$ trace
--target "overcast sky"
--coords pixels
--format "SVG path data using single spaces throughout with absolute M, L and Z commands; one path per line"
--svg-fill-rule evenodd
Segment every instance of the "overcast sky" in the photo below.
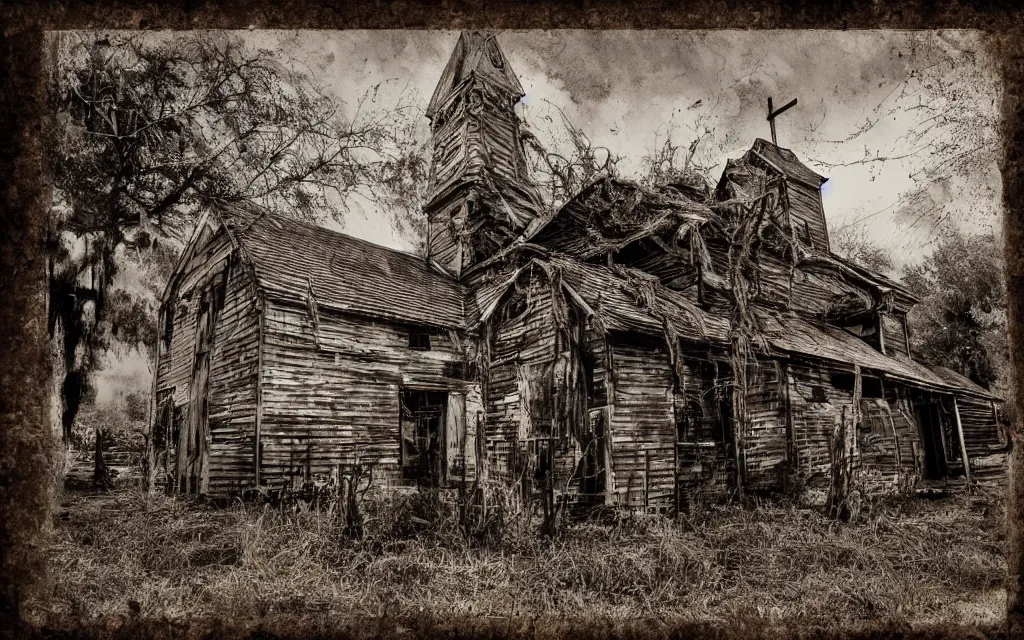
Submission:
M 674 130 L 673 139 L 687 143 L 707 126 L 715 133 L 704 149 L 721 168 L 726 158 L 740 156 L 756 137 L 771 137 L 765 117 L 769 95 L 778 106 L 798 97 L 798 105 L 778 118 L 779 144 L 793 149 L 809 166 L 830 178 L 824 188 L 824 204 L 831 231 L 853 224 L 863 227 L 870 238 L 892 251 L 899 265 L 919 258 L 948 223 L 979 230 L 998 227 L 1001 211 L 998 170 L 994 154 L 984 155 L 967 175 L 934 176 L 937 159 L 975 153 L 980 145 L 995 150 L 998 139 L 999 81 L 976 32 L 826 31 L 567 31 L 498 31 L 498 40 L 527 93 L 519 110 L 543 140 L 559 107 L 595 141 L 621 157 L 618 167 L 626 176 L 638 169 L 641 157 Z M 249 42 L 275 50 L 284 62 L 307 71 L 350 109 L 369 87 L 380 85 L 376 98 L 383 107 L 404 95 L 425 106 L 457 40 L 458 32 L 421 31 L 279 32 L 250 32 Z M 347 232 L 399 248 L 409 245 L 381 222 L 381 212 L 364 211 L 347 216 Z M 941 203 L 946 216 L 907 206 L 905 199 L 924 185 L 929 204 Z M 913 135 L 936 121 L 936 111 L 945 112 L 954 123 L 929 130 L 924 139 L 915 142 Z M 427 120 L 420 117 L 421 137 L 427 141 Z
M 621 158 L 617 168 L 627 176 L 638 170 L 640 159 L 672 133 L 673 140 L 686 144 L 706 128 L 712 131 L 702 149 L 717 178 L 726 159 L 740 156 L 757 137 L 771 138 L 765 115 L 769 95 L 778 106 L 798 97 L 798 105 L 778 118 L 779 144 L 790 148 L 813 169 L 830 178 L 823 188 L 824 207 L 831 233 L 853 224 L 893 255 L 898 267 L 919 260 L 945 229 L 955 225 L 972 231 L 997 230 L 1001 221 L 1000 179 L 995 160 L 1000 89 L 995 67 L 984 52 L 980 35 L 974 32 L 822 31 L 502 31 L 496 36 L 526 92 L 518 111 L 542 140 L 557 147 L 557 106 L 595 142 Z M 459 36 L 453 31 L 247 31 L 243 36 L 250 45 L 270 49 L 285 64 L 306 72 L 350 113 L 367 90 L 376 87 L 374 106 L 385 109 L 404 98 L 425 106 Z M 356 206 L 344 219 L 345 232 L 396 248 L 411 249 L 411 241 L 394 233 L 386 213 Z M 959 157 L 973 159 L 969 171 L 947 171 Z M 427 119 L 418 116 L 419 136 L 426 146 L 429 133 Z

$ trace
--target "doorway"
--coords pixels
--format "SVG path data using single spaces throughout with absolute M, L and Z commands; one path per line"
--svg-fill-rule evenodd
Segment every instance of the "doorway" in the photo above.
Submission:
M 204 493 L 207 488 L 209 453 L 208 423 L 209 413 L 208 403 L 210 368 L 210 355 L 214 325 L 214 311 L 211 307 L 210 295 L 203 293 L 197 314 L 195 358 L 189 389 L 188 417 L 185 427 L 179 433 L 176 460 L 176 485 L 180 493 L 191 494 Z
M 924 480 L 940 480 L 948 477 L 948 472 L 942 426 L 942 416 L 941 409 L 937 401 L 929 396 L 923 396 L 915 399 L 913 403 L 914 416 L 920 428 L 924 455 Z
M 400 394 L 400 424 L 402 477 L 425 486 L 441 486 L 446 476 L 446 444 L 444 440 L 448 394 L 444 391 L 438 391 L 403 389 Z

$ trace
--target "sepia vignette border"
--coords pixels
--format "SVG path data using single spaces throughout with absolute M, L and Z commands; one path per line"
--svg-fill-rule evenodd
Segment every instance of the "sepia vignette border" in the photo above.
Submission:
M 778 632 L 739 623 L 674 625 L 656 620 L 485 620 L 440 618 L 426 612 L 415 619 L 353 621 L 340 628 L 314 617 L 271 617 L 261 620 L 200 620 L 186 626 L 126 618 L 84 628 L 71 619 L 60 629 L 33 629 L 19 617 L 20 604 L 30 595 L 45 596 L 45 556 L 55 492 L 53 443 L 49 425 L 45 259 L 43 248 L 49 193 L 43 179 L 42 128 L 45 110 L 43 33 L 48 30 L 93 29 L 349 29 L 353 28 L 628 29 L 860 29 L 883 28 L 914 29 L 970 28 L 982 30 L 1003 78 L 1002 160 L 1005 252 L 1011 368 L 1016 381 L 1024 374 L 1024 11 L 1007 0 L 970 1 L 916 0 L 912 2 L 707 0 L 679 5 L 649 0 L 560 3 L 554 0 L 471 2 L 301 2 L 294 0 L 238 0 L 221 3 L 181 0 L 159 2 L 60 3 L 23 1 L 1 7 L 0 150 L 0 295 L 0 582 L 0 629 L 15 636 L 134 637 L 390 637 L 402 628 L 406 636 L 481 637 L 499 638 L 525 635 L 540 637 L 778 637 Z M 849 630 L 792 628 L 788 633 L 800 637 L 997 637 L 1024 638 L 1024 430 L 1019 418 L 1013 425 L 1007 513 L 1008 605 L 1006 625 L 988 629 L 950 627 L 915 630 L 874 625 Z M 1024 389 L 1015 384 L 1014 416 L 1024 416 Z

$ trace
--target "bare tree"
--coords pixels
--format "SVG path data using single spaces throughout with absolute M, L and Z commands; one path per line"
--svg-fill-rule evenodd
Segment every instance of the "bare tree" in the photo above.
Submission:
M 884 273 L 891 272 L 895 267 L 890 253 L 872 241 L 868 236 L 866 228 L 862 225 L 843 226 L 830 234 L 830 243 L 833 252 L 863 267 Z
M 277 63 L 271 51 L 250 49 L 238 37 L 215 33 L 194 33 L 161 40 L 62 33 L 52 40 L 49 91 L 52 113 L 47 168 L 55 190 L 48 236 L 50 299 L 49 327 L 59 386 L 61 422 L 66 439 L 99 358 L 111 316 L 110 287 L 120 266 L 119 252 L 153 252 L 155 246 L 179 246 L 201 208 L 243 201 L 262 203 L 307 219 L 340 214 L 349 195 L 359 193 L 370 199 L 387 198 L 389 186 L 408 169 L 406 132 L 393 123 L 410 105 L 400 104 L 385 110 L 367 108 L 375 97 L 372 89 L 347 115 L 309 79 Z M 120 310 L 132 315 L 130 305 Z
M 906 56 L 900 52 L 907 69 L 902 78 L 891 87 L 863 120 L 846 135 L 836 139 L 814 134 L 809 140 L 824 151 L 811 160 L 827 168 L 860 165 L 887 171 L 902 160 L 912 163 L 912 188 L 903 192 L 893 206 L 904 221 L 904 235 L 910 243 L 911 233 L 919 233 L 933 239 L 947 231 L 947 223 L 975 213 L 970 203 L 991 203 L 994 199 L 996 164 L 999 152 L 999 113 L 995 106 L 994 86 L 979 74 L 978 52 L 974 50 L 970 36 L 951 34 L 909 35 L 911 47 Z M 871 147 L 866 142 L 870 134 L 885 123 L 914 118 L 907 131 L 883 147 Z M 861 158 L 838 162 L 827 159 L 829 149 L 847 149 L 863 142 L 865 151 Z M 915 46 L 919 39 L 926 39 L 928 46 Z M 873 213 L 856 222 L 868 221 Z
M 581 128 L 572 122 L 561 108 L 545 100 L 545 102 L 558 112 L 560 124 L 555 126 L 552 139 L 545 144 L 535 134 L 524 127 L 522 136 L 524 144 L 533 162 L 531 167 L 533 178 L 542 188 L 542 194 L 554 210 L 581 190 L 587 184 L 599 175 L 615 175 L 617 158 L 607 147 L 596 146 Z

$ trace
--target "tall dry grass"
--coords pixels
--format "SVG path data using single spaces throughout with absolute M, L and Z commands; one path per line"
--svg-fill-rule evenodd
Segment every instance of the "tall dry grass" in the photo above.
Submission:
M 871 505 L 855 523 L 837 523 L 814 511 L 769 504 L 703 509 L 700 514 L 680 519 L 609 512 L 566 524 L 554 539 L 538 535 L 536 522 L 508 523 L 502 539 L 484 545 L 462 533 L 455 502 L 433 492 L 376 499 L 365 505 L 363 538 L 344 536 L 343 520 L 332 510 L 286 510 L 237 503 L 225 509 L 124 490 L 99 496 L 68 494 L 56 520 L 56 534 L 50 559 L 51 597 L 33 607 L 37 620 L 151 618 L 174 621 L 214 617 L 255 620 L 291 615 L 344 619 L 412 615 L 506 618 L 569 616 L 584 619 L 644 617 L 665 622 L 754 620 L 763 625 L 805 623 L 843 626 L 878 620 L 907 624 L 994 622 L 1003 614 L 1002 506 L 993 496 L 978 493 L 939 500 L 909 500 Z

